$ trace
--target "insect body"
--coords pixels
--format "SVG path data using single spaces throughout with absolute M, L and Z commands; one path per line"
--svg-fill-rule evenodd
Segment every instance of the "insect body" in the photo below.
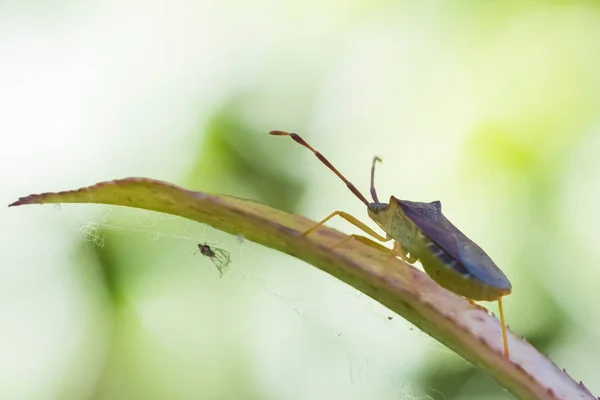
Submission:
M 440 201 L 428 203 L 399 200 L 392 196 L 388 204 L 379 203 L 380 208 L 375 210 L 369 207 L 369 216 L 388 233 L 388 239 L 393 239 L 399 242 L 401 247 L 410 253 L 413 262 L 419 259 L 427 273 L 442 286 L 470 299 L 492 301 L 511 293 L 511 285 L 507 278 L 482 249 L 467 237 L 442 214 Z
M 367 207 L 369 217 L 385 232 L 386 236 L 380 235 L 354 217 L 342 211 L 336 211 L 302 234 L 307 235 L 333 217 L 340 216 L 379 241 L 394 241 L 394 249 L 390 251 L 410 263 L 420 260 L 426 273 L 441 286 L 470 300 L 498 301 L 504 345 L 504 354 L 508 359 L 509 353 L 501 298 L 511 293 L 511 284 L 503 273 L 483 250 L 450 222 L 442 213 L 440 201 L 429 202 L 431 203 L 400 200 L 391 195 L 389 203 L 380 203 L 374 186 L 374 173 L 376 161 L 381 161 L 378 157 L 374 157 L 371 172 L 371 184 L 370 191 L 374 202 L 369 202 L 328 160 L 315 150 L 297 134 L 280 131 L 271 131 L 270 135 L 288 136 L 314 153 L 316 157 L 337 175 L 346 185 Z M 356 235 L 349 235 L 367 244 L 372 243 L 374 247 L 381 248 L 369 239 Z
M 228 251 L 215 247 L 211 247 L 206 243 L 202 244 L 198 243 L 198 248 L 201 254 L 210 259 L 215 265 L 219 273 L 220 279 L 226 273 L 231 262 L 230 254 Z

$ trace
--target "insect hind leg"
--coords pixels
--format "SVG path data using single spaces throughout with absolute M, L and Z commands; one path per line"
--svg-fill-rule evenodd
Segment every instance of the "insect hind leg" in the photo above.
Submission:
M 507 330 L 505 323 L 504 313 L 503 308 L 502 299 L 501 296 L 498 300 L 498 305 L 499 309 L 500 319 L 502 333 L 503 345 L 503 349 L 504 357 L 508 359 L 510 359 L 508 343 Z
M 508 342 L 507 328 L 505 324 L 504 310 L 503 309 L 502 298 L 501 296 L 498 300 L 498 305 L 500 317 L 501 330 L 503 345 L 503 354 L 505 358 L 510 359 L 509 349 Z M 470 304 L 487 313 L 490 312 L 486 308 L 476 303 L 471 299 L 467 298 L 467 300 Z

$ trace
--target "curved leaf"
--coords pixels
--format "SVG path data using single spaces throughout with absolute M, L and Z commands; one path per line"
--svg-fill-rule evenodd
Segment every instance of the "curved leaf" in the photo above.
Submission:
M 204 223 L 234 235 L 241 234 L 247 239 L 286 253 L 305 261 L 343 281 L 366 294 L 405 318 L 422 330 L 489 374 L 517 397 L 523 399 L 596 399 L 583 384 L 576 382 L 523 339 L 509 333 L 510 359 L 503 358 L 502 344 L 499 321 L 479 307 L 437 285 L 423 272 L 359 241 L 349 241 L 334 249 L 330 248 L 348 236 L 333 229 L 323 227 L 306 237 L 299 234 L 316 223 L 312 220 L 268 207 L 259 203 L 234 197 L 196 192 L 163 182 L 144 178 L 130 178 L 100 183 L 93 186 L 76 190 L 27 196 L 20 199 L 9 206 L 50 203 L 98 203 L 133 207 L 168 213 Z

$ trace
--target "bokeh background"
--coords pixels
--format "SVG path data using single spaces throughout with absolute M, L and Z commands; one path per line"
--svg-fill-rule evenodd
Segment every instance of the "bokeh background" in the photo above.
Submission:
M 442 200 L 446 215 L 489 253 L 510 278 L 515 292 L 504 301 L 509 325 L 599 395 L 600 326 L 597 287 L 600 277 L 600 12 L 599 2 L 519 1 L 345 1 L 329 2 L 130 0 L 96 2 L 3 0 L 0 4 L 0 204 L 31 193 L 71 189 L 110 179 L 141 176 L 165 180 L 193 189 L 247 197 L 318 220 L 338 208 L 367 221 L 364 206 L 307 151 L 288 139 L 267 136 L 272 128 L 299 132 L 366 193 L 371 157 L 383 157 L 376 179 L 380 197 L 394 196 L 415 201 Z M 187 220 L 117 207 L 66 205 L 0 209 L 0 399 L 414 399 L 507 399 L 511 396 L 452 352 L 362 294 L 298 260 Z M 221 280 L 211 262 L 195 252 L 197 242 L 208 242 L 231 252 L 232 267 Z M 342 220 L 329 224 L 350 233 L 356 230 Z

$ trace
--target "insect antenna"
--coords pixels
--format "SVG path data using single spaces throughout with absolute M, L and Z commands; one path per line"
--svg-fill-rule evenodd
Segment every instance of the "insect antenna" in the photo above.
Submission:
M 376 191 L 374 183 L 374 179 L 375 167 L 377 161 L 382 162 L 381 158 L 377 156 L 376 155 L 373 159 L 371 171 L 371 175 L 370 192 L 374 202 L 379 205 L 379 202 Z
M 351 192 L 357 197 L 367 206 L 369 206 L 369 203 L 366 199 L 351 182 L 346 179 L 323 155 L 314 149 L 303 139 L 295 133 L 290 133 L 282 131 L 275 130 L 269 132 L 270 135 L 281 136 L 290 136 L 293 140 L 312 151 L 318 159 L 337 175 L 346 185 Z

